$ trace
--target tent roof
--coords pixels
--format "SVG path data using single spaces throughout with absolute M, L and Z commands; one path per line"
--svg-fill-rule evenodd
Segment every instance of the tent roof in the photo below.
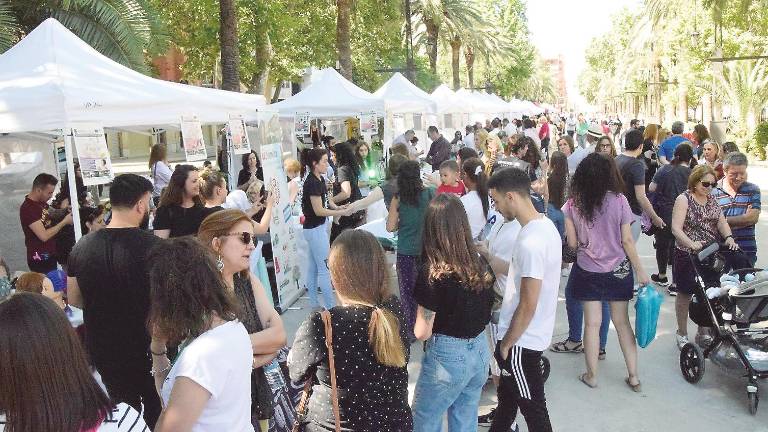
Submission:
M 437 111 L 437 105 L 430 95 L 419 88 L 412 83 L 397 71 L 391 78 L 376 91 L 373 95 L 384 100 L 387 110 L 398 113 L 433 113 Z
M 361 112 L 371 111 L 384 112 L 384 100 L 360 88 L 340 75 L 335 69 L 327 68 L 320 71 L 317 76 L 313 76 L 312 84 L 300 92 L 283 101 L 270 106 L 279 111 L 281 117 L 291 117 L 296 112 L 310 112 L 312 117 L 328 118 L 341 117 L 349 117 L 357 115 Z
M 461 98 L 456 95 L 456 93 L 443 83 L 432 92 L 431 97 L 437 104 L 438 113 L 468 113 L 472 111 L 472 106 Z
M 137 72 L 102 55 L 67 29 L 53 18 L 49 18 L 8 51 L 0 55 L 0 132 L 49 131 L 64 128 L 73 122 L 94 122 L 106 127 L 144 126 L 178 124 L 181 117 L 195 115 L 204 123 L 225 123 L 231 115 L 242 115 L 247 119 L 254 117 L 257 108 L 265 106 L 265 99 L 260 96 L 192 86 L 155 79 Z

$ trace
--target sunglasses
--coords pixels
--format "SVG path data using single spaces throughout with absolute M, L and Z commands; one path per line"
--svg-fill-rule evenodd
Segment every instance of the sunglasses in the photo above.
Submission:
M 701 184 L 706 188 L 714 187 L 716 186 L 716 182 L 712 182 L 702 181 Z
M 240 232 L 238 233 L 230 233 L 222 235 L 222 237 L 227 237 L 232 236 L 236 237 L 245 245 L 251 244 L 255 243 L 255 237 L 252 233 L 248 232 Z

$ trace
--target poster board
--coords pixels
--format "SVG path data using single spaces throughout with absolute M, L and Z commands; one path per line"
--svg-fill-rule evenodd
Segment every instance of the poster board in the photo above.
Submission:
M 294 135 L 302 136 L 310 134 L 310 112 L 296 112 L 294 115 Z
M 72 137 L 78 158 L 84 186 L 89 186 L 110 183 L 114 178 L 114 172 L 112 167 L 110 154 L 107 145 L 103 127 L 96 125 L 84 125 L 72 127 Z
M 245 124 L 241 116 L 231 117 L 227 125 L 227 138 L 230 142 L 232 151 L 236 155 L 246 154 L 251 152 L 251 147 Z
M 374 110 L 370 112 L 361 112 L 359 118 L 360 116 L 360 134 L 368 136 L 378 134 L 378 119 L 377 114 Z
M 207 158 L 207 153 L 204 138 L 200 121 L 197 117 L 182 117 L 181 122 L 181 130 L 183 141 L 183 147 L 185 151 L 186 159 L 188 162 L 206 160 Z

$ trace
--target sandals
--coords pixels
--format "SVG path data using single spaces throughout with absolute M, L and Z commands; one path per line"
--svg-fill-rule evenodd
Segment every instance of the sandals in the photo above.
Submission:
M 625 377 L 625 382 L 630 389 L 634 392 L 637 393 L 641 393 L 642 391 L 641 384 L 638 380 L 638 383 L 634 385 L 630 383 L 630 379 L 628 376 L 626 379 Z
M 564 341 L 558 342 L 551 345 L 550 351 L 557 353 L 583 353 L 583 346 L 582 342 L 574 342 L 569 339 L 565 339 Z M 569 343 L 575 343 L 575 346 L 569 347 Z
M 597 388 L 597 384 L 590 384 L 587 380 L 586 378 L 588 374 L 586 373 L 584 373 L 579 376 L 579 380 L 585 385 L 593 389 L 596 388 Z

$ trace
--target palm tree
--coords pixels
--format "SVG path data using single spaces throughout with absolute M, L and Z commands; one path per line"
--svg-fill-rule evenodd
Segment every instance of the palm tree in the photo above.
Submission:
M 0 53 L 6 49 L 49 17 L 55 18 L 79 37 L 104 55 L 135 70 L 148 74 L 150 70 L 146 61 L 146 54 L 161 52 L 168 39 L 157 14 L 147 0 L 0 0 Z
M 739 122 L 743 121 L 746 133 L 750 134 L 755 130 L 761 111 L 768 103 L 768 61 L 763 59 L 754 61 L 741 61 L 727 64 L 722 75 L 716 75 L 719 85 L 715 90 L 719 92 L 719 96 L 729 103 L 733 112 L 733 118 Z
M 236 92 L 240 92 L 239 65 L 239 55 L 237 25 L 237 13 L 236 0 L 219 0 L 220 14 L 220 28 L 219 33 L 221 56 L 222 78 L 222 89 Z
M 336 45 L 341 75 L 350 81 L 352 78 L 353 65 L 352 62 L 351 37 L 351 20 L 352 8 L 354 0 L 336 0 L 337 14 Z

